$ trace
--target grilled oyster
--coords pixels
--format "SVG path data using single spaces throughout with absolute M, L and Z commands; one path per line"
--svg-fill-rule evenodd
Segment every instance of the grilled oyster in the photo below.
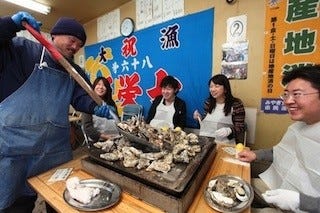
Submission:
M 135 167 L 138 169 L 146 168 L 146 171 L 160 171 L 166 173 L 171 170 L 171 167 L 175 166 L 175 163 L 189 163 L 194 156 L 199 152 L 201 152 L 201 147 L 198 142 L 198 136 L 192 133 L 188 134 L 180 128 L 162 128 L 158 129 L 151 126 L 140 119 L 133 117 L 127 121 L 118 123 L 119 130 L 123 135 L 124 137 L 114 139 L 107 142 L 94 144 L 98 148 L 102 149 L 107 152 L 100 157 L 110 161 L 123 160 L 122 164 L 126 167 Z M 151 143 L 156 147 L 159 147 L 156 152 L 150 152 L 150 149 L 143 149 L 144 144 L 140 143 L 131 137 L 131 135 L 144 139 Z M 135 146 L 134 142 L 140 146 Z
M 166 163 L 168 162 L 162 161 L 154 161 L 147 167 L 146 171 L 153 171 L 151 170 L 159 171 L 165 173 L 169 172 L 171 168 L 170 164 Z
M 138 161 L 137 169 L 140 169 L 138 170 L 146 168 L 150 165 L 150 162 L 151 160 L 144 158 L 140 158 Z
M 114 161 L 121 160 L 123 157 L 122 153 L 117 150 L 112 151 L 114 152 L 101 154 L 100 153 L 100 157 L 108 161 Z

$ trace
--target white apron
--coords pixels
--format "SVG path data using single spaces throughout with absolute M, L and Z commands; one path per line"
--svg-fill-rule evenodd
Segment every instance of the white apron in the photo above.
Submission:
M 230 143 L 234 144 L 235 140 L 234 139 L 230 140 L 226 137 L 216 137 L 215 135 L 215 131 L 223 127 L 231 127 L 233 126 L 232 117 L 232 110 L 227 117 L 224 113 L 224 108 L 225 104 L 217 104 L 215 109 L 214 109 L 212 113 L 208 113 L 204 119 L 200 122 L 200 130 L 199 135 L 202 136 L 211 137 L 215 137 L 215 142 Z
M 169 105 L 167 105 L 163 104 L 164 99 L 162 98 L 161 102 L 159 104 L 156 109 L 156 112 L 154 118 L 150 121 L 150 125 L 156 128 L 167 127 L 174 128 L 173 120 L 174 112 L 175 114 L 174 102 L 173 102 Z
M 311 196 L 320 197 L 320 166 L 319 162 L 320 150 L 320 122 L 312 125 L 307 125 L 302 122 L 296 122 L 289 127 L 286 133 L 278 145 L 273 148 L 273 162 L 269 169 L 260 175 L 260 178 L 272 189 L 280 188 L 298 191 Z

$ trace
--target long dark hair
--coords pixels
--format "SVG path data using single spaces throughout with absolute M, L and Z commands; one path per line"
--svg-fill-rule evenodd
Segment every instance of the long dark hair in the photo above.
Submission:
M 221 85 L 224 87 L 225 95 L 225 101 L 224 112 L 226 116 L 230 113 L 231 113 L 232 106 L 235 98 L 233 96 L 231 90 L 230 84 L 228 79 L 225 75 L 221 74 L 219 74 L 214 76 L 208 81 L 208 85 L 210 88 L 210 84 L 211 82 L 215 84 Z M 213 112 L 211 111 L 216 108 L 216 99 L 213 97 L 212 96 L 210 92 L 209 91 L 209 96 L 206 102 L 205 110 L 209 113 Z
M 115 103 L 113 99 L 112 98 L 112 89 L 108 80 L 104 77 L 97 77 L 93 83 L 93 88 L 95 88 L 99 81 L 102 80 L 103 83 L 106 88 L 106 92 L 104 96 L 102 97 L 101 97 L 106 104 L 113 106 L 117 111 L 117 108 Z

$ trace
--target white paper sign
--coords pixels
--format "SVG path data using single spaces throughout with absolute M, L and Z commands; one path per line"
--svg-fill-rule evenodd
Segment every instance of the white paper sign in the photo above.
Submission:
M 65 168 L 63 169 L 57 169 L 53 175 L 52 175 L 48 181 L 50 182 L 54 182 L 64 180 L 66 180 L 72 171 L 72 168 Z
M 247 16 L 245 15 L 240 15 L 242 16 L 233 17 L 228 19 L 227 22 L 227 42 L 237 42 L 246 41 L 247 22 Z
M 120 36 L 120 9 L 116 9 L 102 16 L 97 19 L 97 36 L 98 42 L 106 40 L 109 40 Z

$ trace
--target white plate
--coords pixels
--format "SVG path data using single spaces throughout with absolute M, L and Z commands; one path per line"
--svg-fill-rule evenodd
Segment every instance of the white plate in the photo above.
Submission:
M 213 178 L 209 180 L 209 182 L 212 180 L 220 179 L 237 181 L 237 182 L 241 183 L 245 192 L 248 197 L 248 200 L 243 202 L 239 201 L 239 200 L 235 202 L 235 205 L 229 208 L 219 204 L 219 203 L 212 199 L 208 191 L 209 187 L 208 186 L 205 188 L 204 195 L 206 201 L 209 206 L 214 209 L 221 212 L 228 213 L 235 213 L 242 212 L 250 206 L 252 202 L 254 197 L 254 193 L 251 185 L 245 181 L 241 178 L 237 176 L 226 175 L 222 175 Z
M 86 211 L 96 211 L 111 207 L 119 201 L 121 193 L 121 190 L 119 186 L 108 181 L 97 179 L 88 179 L 86 180 L 82 180 L 81 179 L 80 184 L 86 187 L 98 188 L 100 189 L 100 193 L 92 199 L 90 203 L 86 204 L 84 204 L 72 198 L 69 193 L 68 189 L 65 189 L 64 193 L 63 194 L 64 200 L 71 206 L 79 210 Z

